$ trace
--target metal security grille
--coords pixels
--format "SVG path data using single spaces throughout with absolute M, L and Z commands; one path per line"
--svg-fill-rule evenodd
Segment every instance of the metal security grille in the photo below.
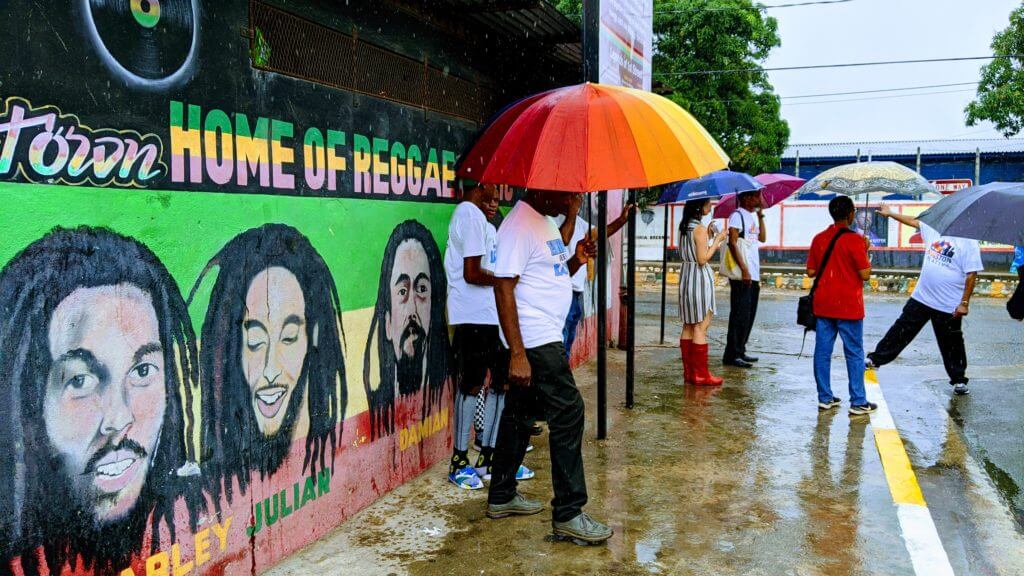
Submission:
M 495 97 L 492 91 L 475 83 L 453 76 L 422 62 L 359 40 L 354 37 L 255 0 L 250 3 L 250 54 L 253 67 L 274 72 L 341 89 L 353 91 L 479 122 L 486 120 L 495 110 Z

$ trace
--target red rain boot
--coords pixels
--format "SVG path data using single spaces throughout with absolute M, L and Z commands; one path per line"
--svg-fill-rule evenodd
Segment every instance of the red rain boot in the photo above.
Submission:
M 694 363 L 692 357 L 692 352 L 693 344 L 691 340 L 680 339 L 680 343 L 682 355 L 684 378 L 684 382 L 692 384 L 694 381 Z
M 708 366 L 708 344 L 699 345 L 690 343 L 690 358 L 693 368 L 694 384 L 700 386 L 718 386 L 723 384 L 723 379 L 712 375 L 709 371 Z

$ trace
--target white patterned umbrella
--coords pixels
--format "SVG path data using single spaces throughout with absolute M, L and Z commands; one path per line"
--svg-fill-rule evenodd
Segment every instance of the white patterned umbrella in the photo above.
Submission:
M 875 193 L 890 194 L 898 194 L 919 197 L 927 193 L 935 193 L 935 188 L 929 182 L 912 170 L 896 162 L 862 162 L 843 165 L 826 170 L 807 182 L 797 191 L 797 195 L 806 193 L 827 194 L 840 194 L 850 196 Z

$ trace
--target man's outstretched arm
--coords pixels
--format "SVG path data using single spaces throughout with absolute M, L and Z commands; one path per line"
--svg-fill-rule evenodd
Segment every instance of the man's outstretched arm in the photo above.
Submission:
M 920 221 L 916 218 L 898 213 L 894 212 L 888 205 L 884 204 L 880 206 L 878 213 L 882 215 L 893 219 L 905 225 L 912 227 L 916 229 L 920 229 Z

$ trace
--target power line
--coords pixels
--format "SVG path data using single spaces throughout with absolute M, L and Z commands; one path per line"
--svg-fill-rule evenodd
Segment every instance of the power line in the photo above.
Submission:
M 810 94 L 791 96 L 778 96 L 781 100 L 814 98 L 825 97 L 870 94 L 894 92 L 929 89 L 962 86 L 974 86 L 978 84 L 978 81 L 968 82 L 914 86 L 894 88 L 839 92 Z M 713 103 L 730 103 L 747 101 L 744 99 L 715 99 L 711 100 L 703 100 L 694 102 L 694 104 Z
M 711 12 L 722 11 L 744 10 L 751 9 L 762 11 L 781 8 L 802 7 L 816 5 L 823 5 L 847 3 L 855 0 L 816 0 L 818 1 L 797 2 L 784 4 L 753 6 L 749 8 L 743 7 L 696 8 L 680 10 L 655 11 L 654 14 L 665 14 L 688 13 L 703 11 Z
M 977 85 L 980 81 L 927 85 L 895 88 L 842 92 L 825 93 L 791 96 L 780 96 L 781 99 L 801 99 L 819 97 L 839 96 L 865 94 L 905 91 L 951 87 L 960 86 Z
M 810 102 L 799 102 L 791 104 L 787 104 L 787 106 L 798 106 L 850 102 L 876 100 L 887 100 L 891 99 L 948 94 L 954 93 L 973 92 L 973 89 L 962 89 L 960 90 L 953 90 L 929 92 L 910 94 L 893 95 L 861 98 L 827 100 Z
M 818 0 L 816 1 L 812 1 L 791 3 L 759 6 L 758 8 L 763 10 L 781 8 L 798 7 L 814 5 L 821 5 L 845 3 L 851 2 L 855 0 Z
M 706 70 L 686 72 L 664 72 L 654 73 L 654 76 L 685 76 L 719 74 L 761 72 L 807 70 L 875 66 L 913 64 L 1000 59 L 1015 58 L 1024 58 L 1020 53 L 1011 55 L 998 55 L 963 57 L 883 61 L 831 64 L 796 66 L 765 68 L 761 67 L 755 68 L 737 69 Z

